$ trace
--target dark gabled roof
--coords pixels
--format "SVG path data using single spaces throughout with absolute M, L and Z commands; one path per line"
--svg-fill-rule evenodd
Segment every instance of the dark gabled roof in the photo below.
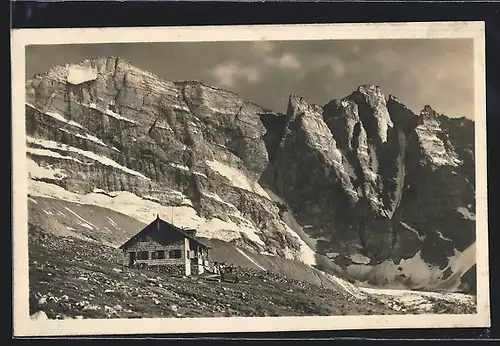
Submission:
M 210 248 L 212 247 L 208 243 L 192 234 L 188 231 L 196 231 L 194 230 L 187 230 L 187 232 L 180 228 L 172 224 L 161 219 L 157 215 L 157 218 L 132 237 L 119 247 L 119 249 L 122 249 L 135 240 L 142 234 L 146 231 L 150 229 L 153 225 L 157 224 L 157 227 L 166 227 L 175 230 L 183 235 L 187 238 L 192 240 L 205 247 Z

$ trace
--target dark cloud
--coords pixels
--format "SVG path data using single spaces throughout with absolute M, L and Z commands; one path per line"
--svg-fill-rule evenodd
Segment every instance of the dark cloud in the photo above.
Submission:
M 453 117 L 466 116 L 473 119 L 474 101 L 473 54 L 473 41 L 462 39 L 415 39 L 411 40 L 300 41 L 150 43 L 37 46 L 27 47 L 27 76 L 46 71 L 54 65 L 75 62 L 98 56 L 121 56 L 137 66 L 170 80 L 201 80 L 206 83 L 234 91 L 246 99 L 278 111 L 285 111 L 289 94 L 299 94 L 312 103 L 324 104 L 333 99 L 347 96 L 360 84 L 375 84 L 380 86 L 386 95 L 393 94 L 406 104 L 415 112 L 419 112 L 427 103 L 438 111 Z

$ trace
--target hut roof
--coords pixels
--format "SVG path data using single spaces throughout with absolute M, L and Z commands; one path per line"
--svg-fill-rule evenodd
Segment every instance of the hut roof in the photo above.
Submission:
M 173 230 L 173 231 L 181 233 L 185 237 L 190 239 L 203 246 L 207 248 L 212 248 L 205 240 L 201 239 L 194 235 L 195 230 L 190 229 L 184 230 L 168 222 L 161 219 L 158 214 L 156 219 L 149 224 L 120 246 L 119 249 L 125 248 L 143 234 L 153 228 L 164 231 L 169 231 Z

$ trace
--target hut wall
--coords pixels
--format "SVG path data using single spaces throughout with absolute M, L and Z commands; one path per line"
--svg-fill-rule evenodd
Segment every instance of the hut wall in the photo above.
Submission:
M 185 262 L 186 252 L 183 239 L 168 245 L 163 245 L 158 243 L 153 240 L 147 241 L 139 241 L 124 250 L 123 264 L 128 267 L 130 260 L 130 252 L 136 252 L 136 263 L 138 264 L 145 263 L 149 265 L 183 265 Z M 164 259 L 155 259 L 153 255 L 154 251 L 164 251 Z M 180 257 L 176 258 L 170 258 L 169 252 L 173 250 L 178 250 L 180 253 Z M 140 259 L 139 254 L 144 251 L 149 253 L 147 259 Z

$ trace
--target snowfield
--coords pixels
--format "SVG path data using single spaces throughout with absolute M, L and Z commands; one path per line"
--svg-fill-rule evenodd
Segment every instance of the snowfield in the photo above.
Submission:
M 50 150 L 44 149 L 27 147 L 27 153 L 37 156 L 53 157 L 54 158 L 66 160 L 71 160 L 78 163 L 83 164 L 83 162 L 77 159 L 70 156 L 66 156 Z
M 358 289 L 364 293 L 369 295 L 378 297 L 396 311 L 405 311 L 409 309 L 417 310 L 422 313 L 429 312 L 434 312 L 438 313 L 442 311 L 434 311 L 438 305 L 435 303 L 442 301 L 454 304 L 462 304 L 468 306 L 475 306 L 475 296 L 458 293 L 425 292 L 405 290 L 386 289 L 360 288 Z
M 230 180 L 233 186 L 255 193 L 259 195 L 268 199 L 271 199 L 264 189 L 257 183 L 253 182 L 248 179 L 244 173 L 237 169 L 226 165 L 218 161 L 206 161 L 206 163 L 210 169 L 219 174 L 225 177 Z
M 402 259 L 400 263 L 396 264 L 391 260 L 385 261 L 375 266 L 360 264 L 355 264 L 347 266 L 347 271 L 350 276 L 360 278 L 360 286 L 372 287 L 363 282 L 369 278 L 376 279 L 375 282 L 383 282 L 385 278 L 389 279 L 388 284 L 393 287 L 404 288 L 403 284 L 397 284 L 397 277 L 403 275 L 414 283 L 418 283 L 422 287 L 433 287 L 437 288 L 444 287 L 453 290 L 457 289 L 460 284 L 460 277 L 475 265 L 476 252 L 475 251 L 475 242 L 471 246 L 462 252 L 455 250 L 455 254 L 449 258 L 449 263 L 447 267 L 441 270 L 438 266 L 431 266 L 422 259 L 420 251 L 416 253 L 414 257 L 407 259 Z M 443 281 L 442 277 L 447 270 L 451 270 L 451 275 Z
M 200 236 L 228 241 L 241 238 L 241 233 L 243 233 L 251 240 L 261 245 L 265 245 L 257 234 L 260 231 L 249 223 L 239 225 L 216 218 L 208 220 L 197 215 L 196 210 L 189 206 L 164 206 L 156 202 L 144 199 L 134 194 L 125 191 L 109 192 L 112 197 L 99 193 L 93 193 L 82 195 L 70 192 L 57 185 L 31 180 L 29 182 L 29 191 L 30 195 L 35 196 L 55 198 L 77 203 L 100 206 L 106 208 L 125 214 L 147 224 L 156 218 L 157 214 L 164 219 L 179 226 L 189 228 L 194 228 L 198 230 L 197 234 Z
M 300 251 L 301 261 L 309 265 L 313 266 L 317 264 L 316 261 L 316 254 L 297 233 L 292 230 L 285 222 L 281 222 L 287 232 L 299 242 L 300 246 Z
M 28 167 L 29 177 L 32 179 L 40 179 L 40 178 L 60 180 L 66 177 L 66 175 L 63 170 L 59 169 L 48 168 L 40 166 L 34 161 L 28 158 Z
M 123 166 L 112 160 L 106 157 L 98 155 L 92 152 L 69 146 L 69 145 L 59 143 L 54 141 L 36 138 L 27 136 L 27 142 L 29 143 L 36 144 L 42 146 L 47 149 L 52 149 L 61 150 L 69 152 L 75 153 L 98 162 L 101 164 L 119 169 L 126 173 L 137 176 L 144 179 L 149 180 L 146 176 L 136 171 Z
M 34 201 L 32 197 L 38 196 L 71 202 L 81 205 L 97 206 L 109 209 L 128 216 L 147 224 L 159 214 L 162 218 L 182 227 L 197 228 L 199 236 L 226 241 L 230 241 L 241 237 L 241 233 L 258 243 L 263 244 L 257 234 L 259 230 L 249 225 L 238 225 L 214 218 L 210 220 L 199 217 L 194 209 L 188 206 L 176 207 L 167 207 L 155 202 L 147 200 L 128 192 L 115 191 L 106 195 L 98 189 L 93 193 L 82 195 L 70 192 L 56 185 L 39 181 L 29 180 L 29 187 L 30 199 Z M 362 287 L 358 287 L 342 278 L 323 272 L 317 271 L 319 275 L 323 276 L 331 282 L 342 292 L 358 300 L 372 299 L 374 297 L 394 311 L 399 312 L 404 312 L 408 310 L 418 313 L 440 312 L 444 308 L 442 304 L 454 305 L 461 304 L 459 308 L 469 309 L 475 306 L 475 297 L 463 294 L 430 292 Z M 455 255 L 451 266 L 455 276 L 465 273 L 475 261 L 475 244 L 468 249 Z M 258 257 L 263 255 L 254 255 L 236 247 L 237 252 L 261 270 L 265 270 L 268 260 Z M 67 207 L 63 209 L 78 219 L 77 224 L 95 232 L 99 228 L 71 208 Z M 305 243 L 301 242 L 302 261 L 309 266 L 315 263 L 315 254 Z M 400 263 L 407 269 L 412 265 L 419 270 L 422 270 L 418 254 L 406 264 Z M 109 216 L 106 220 L 110 227 L 117 227 L 117 223 Z M 286 228 L 289 233 L 299 237 L 293 230 Z M 177 190 L 175 195 L 183 195 Z M 394 268 L 385 264 L 387 268 Z
M 66 119 L 64 116 L 56 112 L 50 111 L 45 112 L 33 105 L 28 103 L 25 104 L 41 113 L 51 117 L 59 121 L 78 128 L 83 129 L 83 126 L 76 122 L 75 121 Z
M 97 70 L 93 68 L 84 67 L 79 65 L 73 65 L 68 68 L 67 82 L 74 85 L 78 85 L 90 81 L 97 79 Z

